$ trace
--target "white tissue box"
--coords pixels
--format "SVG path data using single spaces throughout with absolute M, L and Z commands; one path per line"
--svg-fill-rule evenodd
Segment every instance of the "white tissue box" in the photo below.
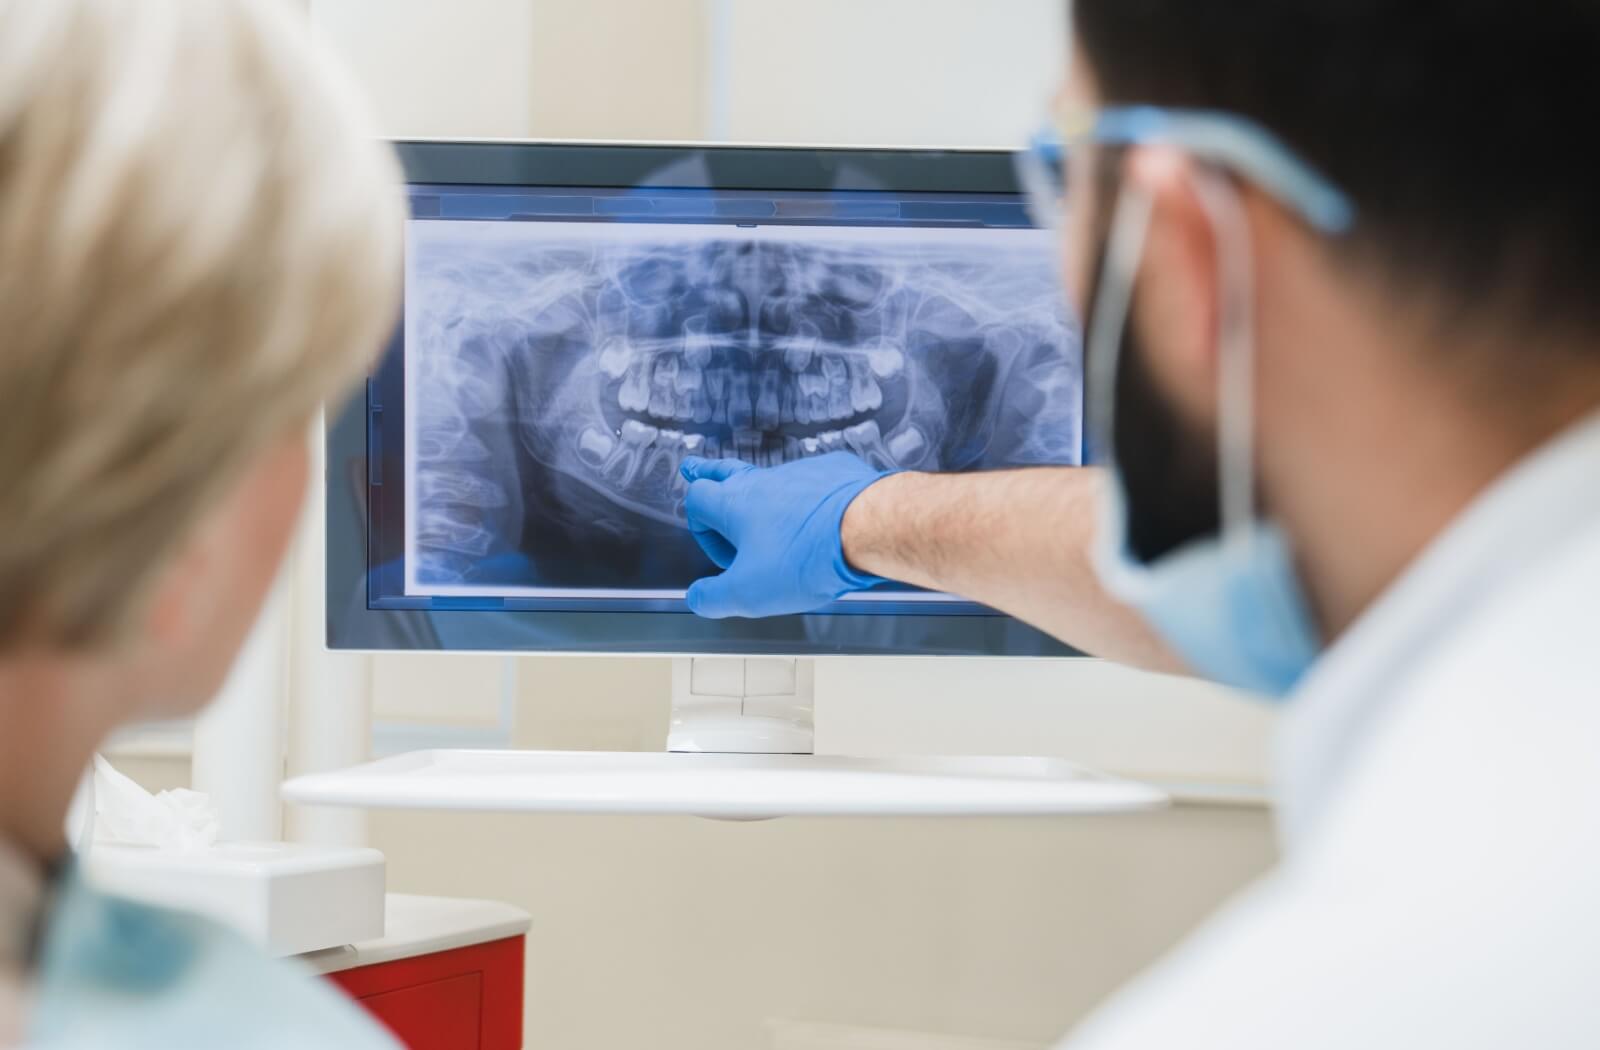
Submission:
M 384 936 L 385 860 L 378 850 L 291 843 L 228 843 L 185 851 L 95 843 L 83 863 L 90 883 L 102 890 L 157 905 L 196 912 L 234 928 L 276 955 L 299 954 Z

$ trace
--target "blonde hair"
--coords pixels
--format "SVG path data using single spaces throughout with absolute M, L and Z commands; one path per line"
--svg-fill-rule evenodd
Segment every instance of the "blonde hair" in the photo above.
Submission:
M 392 153 L 378 142 L 357 96 L 282 0 L 0 0 L 0 650 L 26 642 L 83 647 L 113 641 L 132 622 L 161 567 L 245 467 L 365 371 L 397 309 L 403 210 Z

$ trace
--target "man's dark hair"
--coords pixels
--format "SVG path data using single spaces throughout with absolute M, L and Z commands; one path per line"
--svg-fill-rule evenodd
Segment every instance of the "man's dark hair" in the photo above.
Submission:
M 1490 325 L 1533 336 L 1558 334 L 1589 338 L 1600 332 L 1600 181 L 1593 158 L 1600 116 L 1600 0 L 1534 0 L 1523 4 L 1468 0 L 1078 0 L 1073 5 L 1076 35 L 1106 102 L 1227 110 L 1258 120 L 1344 189 L 1355 200 L 1359 219 L 1343 250 L 1376 266 L 1397 292 L 1435 303 L 1453 324 Z

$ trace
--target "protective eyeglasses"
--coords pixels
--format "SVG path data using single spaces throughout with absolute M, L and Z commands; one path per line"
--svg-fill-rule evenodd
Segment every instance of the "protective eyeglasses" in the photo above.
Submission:
M 1038 226 L 1059 231 L 1063 225 L 1063 204 L 1068 186 L 1067 167 L 1071 150 L 1092 144 L 1120 146 L 1163 144 L 1175 146 L 1206 162 L 1225 168 L 1259 186 L 1318 230 L 1331 236 L 1345 233 L 1355 224 L 1355 207 L 1345 193 L 1263 127 L 1246 118 L 1219 111 L 1170 109 L 1148 106 L 1126 106 L 1061 115 L 1033 138 L 1028 148 L 1016 155 L 1018 172 L 1032 218 Z

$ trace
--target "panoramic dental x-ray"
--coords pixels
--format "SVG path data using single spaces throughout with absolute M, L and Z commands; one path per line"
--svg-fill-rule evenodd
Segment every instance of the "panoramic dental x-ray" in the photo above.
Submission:
M 1046 240 L 1030 230 L 583 222 L 491 223 L 436 220 L 409 224 L 406 341 L 409 592 L 419 594 L 676 596 L 711 567 L 683 527 L 683 456 L 730 457 L 764 467 L 847 449 L 880 469 L 971 470 L 1080 461 L 1080 368 L 1076 330 L 1066 314 Z

